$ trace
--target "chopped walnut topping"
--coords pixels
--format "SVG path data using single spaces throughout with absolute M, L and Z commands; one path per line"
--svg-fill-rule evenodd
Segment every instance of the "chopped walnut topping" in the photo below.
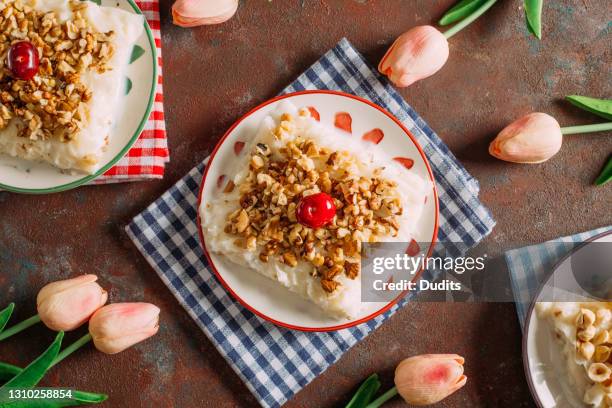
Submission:
M 231 193 L 234 189 L 235 185 L 233 181 L 231 180 L 230 180 L 225 187 L 223 191 L 225 193 Z
M 84 11 L 88 6 L 88 2 L 72 0 L 70 4 L 73 13 L 72 20 L 61 22 L 59 16 L 54 12 L 43 13 L 23 4 L 22 0 L 3 0 L 0 10 L 0 130 L 6 128 L 12 118 L 18 119 L 19 135 L 34 140 L 44 140 L 53 139 L 65 142 L 73 140 L 77 133 L 87 124 L 89 117 L 87 102 L 91 101 L 92 93 L 81 81 L 80 75 L 88 71 L 103 73 L 110 69 L 108 63 L 114 54 L 114 32 L 101 33 L 96 31 L 84 15 Z M 32 79 L 26 81 L 13 78 L 7 66 L 7 55 L 12 44 L 21 41 L 29 41 L 38 49 L 40 61 L 38 74 Z
M 333 264 L 333 265 L 324 271 L 322 275 L 324 280 L 332 280 L 337 276 L 338 276 L 343 273 L 344 268 L 342 264 Z
M 247 250 L 252 251 L 254 251 L 256 248 L 256 237 L 254 236 L 249 236 L 246 241 L 246 243 L 245 245 Z
M 321 284 L 324 290 L 329 293 L 333 293 L 338 287 L 340 283 L 334 280 L 322 279 Z
M 249 218 L 247 213 L 243 208 L 238 214 L 235 219 L 234 222 L 235 220 L 234 226 L 237 233 L 240 233 L 245 232 L 249 224 Z
M 225 231 L 242 238 L 239 244 L 251 251 L 259 251 L 259 260 L 267 262 L 273 257 L 294 268 L 300 261 L 310 263 L 313 268 L 312 275 L 320 279 L 321 286 L 326 293 L 333 293 L 340 285 L 339 276 L 355 279 L 359 276 L 362 242 L 377 242 L 383 237 L 397 235 L 399 227 L 398 216 L 402 215 L 402 206 L 395 182 L 381 178 L 381 171 L 376 169 L 371 177 L 353 175 L 356 159 L 346 152 L 320 148 L 314 140 L 302 138 L 298 136 L 287 140 L 278 150 L 278 154 L 272 155 L 271 148 L 262 142 L 254 146 L 248 159 L 249 173 L 241 183 L 225 188 L 225 192 L 231 192 L 237 187 L 240 194 L 239 203 L 241 207 L 228 215 Z M 301 197 L 323 191 L 331 195 L 338 211 L 331 223 L 322 228 L 312 229 L 297 222 L 296 209 Z M 271 134 L 281 140 L 295 131 L 294 119 L 286 113 Z M 308 115 L 301 110 L 300 116 Z
M 346 276 L 350 279 L 354 279 L 358 276 L 360 269 L 360 264 L 358 263 L 354 263 L 346 262 L 345 265 L 345 269 L 344 269 Z
M 283 255 L 283 261 L 290 266 L 294 267 L 295 266 L 297 265 L 297 259 L 294 253 L 292 252 L 285 252 Z

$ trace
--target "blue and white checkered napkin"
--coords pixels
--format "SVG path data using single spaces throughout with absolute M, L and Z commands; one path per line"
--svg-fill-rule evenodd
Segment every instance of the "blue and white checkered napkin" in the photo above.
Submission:
M 597 235 L 612 229 L 612 225 L 585 232 L 548 241 L 543 243 L 506 251 L 505 256 L 510 275 L 517 312 L 520 324 L 524 328 L 525 319 L 534 295 L 547 277 L 553 267 L 566 255 L 579 244 Z
M 187 311 L 218 349 L 264 407 L 279 407 L 342 356 L 348 349 L 366 336 L 406 303 L 405 299 L 385 314 L 353 328 L 324 333 L 307 333 L 281 328 L 262 320 L 236 302 L 217 281 L 208 266 L 199 242 L 196 221 L 198 191 L 205 164 L 201 163 L 135 219 L 126 229 L 135 244 Z M 470 176 L 435 133 L 386 81 L 369 65 L 347 40 L 343 39 L 286 89 L 284 93 L 307 89 L 326 89 L 339 90 L 366 98 L 385 108 L 399 119 L 418 139 L 431 163 L 437 183 L 440 202 L 440 240 L 458 242 L 466 250 L 477 244 L 493 229 L 494 221 L 477 196 L 479 189 L 477 181 Z

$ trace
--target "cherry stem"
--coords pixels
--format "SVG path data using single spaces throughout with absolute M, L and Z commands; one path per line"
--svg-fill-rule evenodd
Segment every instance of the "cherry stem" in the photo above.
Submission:
M 23 331 L 28 328 L 40 322 L 41 320 L 38 314 L 31 317 L 15 325 L 0 333 L 0 341 L 4 340 Z
M 488 10 L 498 0 L 489 0 L 481 6 L 475 11 L 470 15 L 442 34 L 448 39 L 449 39 L 474 21 Z
M 366 408 L 377 408 L 379 407 L 392 398 L 398 394 L 397 386 L 396 388 L 394 385 L 394 387 L 390 389 L 375 400 L 366 406 Z
M 604 131 L 612 130 L 612 122 L 608 122 L 606 123 L 595 124 L 589 125 L 584 125 L 565 127 L 561 128 L 561 133 L 565 135 L 581 133 L 588 133 Z

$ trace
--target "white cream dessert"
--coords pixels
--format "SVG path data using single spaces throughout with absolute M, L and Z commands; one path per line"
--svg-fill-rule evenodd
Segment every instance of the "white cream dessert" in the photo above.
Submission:
M 122 111 L 120 104 L 125 87 L 125 72 L 134 45 L 144 29 L 144 17 L 116 8 L 99 6 L 93 2 L 68 0 L 4 0 L 0 5 L 0 153 L 33 161 L 44 161 L 62 169 L 93 173 L 101 167 L 100 160 L 108 143 L 113 124 Z M 28 80 L 16 76 L 9 66 L 8 53 L 12 46 L 20 42 L 31 43 L 38 52 L 40 63 L 36 76 Z
M 612 402 L 612 302 L 540 302 L 535 306 L 538 317 L 547 321 L 551 327 L 560 347 L 566 370 L 562 375 L 566 377 L 568 384 L 589 408 L 612 408 Z
M 231 261 L 247 267 L 273 280 L 317 305 L 333 318 L 353 318 L 362 309 L 360 275 L 362 242 L 410 242 L 424 207 L 426 193 L 432 184 L 409 171 L 384 153 L 380 147 L 351 137 L 321 124 L 311 117 L 308 108 L 299 109 L 284 101 L 271 116 L 266 117 L 254 138 L 245 145 L 234 172 L 218 197 L 202 205 L 200 211 L 205 242 L 209 251 L 221 254 Z M 328 223 L 321 225 L 307 217 L 317 213 L 306 207 L 316 200 L 326 200 L 325 205 L 333 203 Z

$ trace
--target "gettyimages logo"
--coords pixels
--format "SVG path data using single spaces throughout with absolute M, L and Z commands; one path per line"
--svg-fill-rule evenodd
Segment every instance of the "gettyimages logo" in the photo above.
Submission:
M 367 302 L 391 301 L 406 291 L 435 291 L 443 293 L 451 291 L 460 292 L 465 290 L 464 286 L 460 280 L 453 278 L 468 273 L 476 273 L 484 271 L 487 255 L 475 256 L 452 256 L 446 248 L 452 248 L 459 252 L 458 245 L 439 245 L 430 252 L 429 243 L 384 243 L 364 244 L 362 254 L 362 301 Z M 445 279 L 432 279 L 444 275 Z
M 451 257 L 441 257 L 435 256 L 427 258 L 425 254 L 421 253 L 416 256 L 411 256 L 406 253 L 402 254 L 397 254 L 393 257 L 378 256 L 373 259 L 373 273 L 380 275 L 387 271 L 396 270 L 408 271 L 412 275 L 423 269 L 437 269 L 462 274 L 467 271 L 482 270 L 485 268 L 485 256 L 475 257 L 459 257 L 455 258 Z
M 538 295 L 538 301 L 572 302 L 579 301 L 612 301 L 612 242 L 560 243 L 549 248 L 547 262 L 533 262 L 539 258 L 525 257 L 514 261 L 510 267 L 506 251 L 489 257 L 484 249 L 468 251 L 469 245 L 461 242 L 438 242 L 434 248 L 430 248 L 430 243 L 387 243 L 363 244 L 361 267 L 361 301 L 366 302 L 390 302 L 407 291 L 411 301 L 432 302 L 526 302 L 527 306 L 531 300 L 522 298 L 517 299 L 513 290 L 513 278 L 528 278 L 534 294 Z M 527 245 L 517 244 L 518 249 Z

